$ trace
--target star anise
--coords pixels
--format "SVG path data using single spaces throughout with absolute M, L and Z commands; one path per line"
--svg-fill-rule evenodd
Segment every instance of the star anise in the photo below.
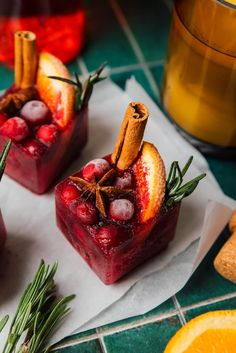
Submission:
M 1 100 L 0 105 L 0 111 L 1 111 L 9 115 L 13 115 L 19 111 L 25 103 L 37 97 L 37 92 L 35 88 L 34 87 L 30 87 L 28 88 L 20 89 L 14 92 L 10 93 L 9 93 Z
M 121 189 L 114 186 L 109 185 L 114 179 L 116 175 L 115 169 L 110 169 L 99 181 L 89 182 L 79 177 L 75 177 L 71 176 L 70 179 L 77 184 L 88 197 L 95 196 L 96 204 L 97 208 L 104 218 L 108 217 L 107 216 L 105 198 L 105 196 L 109 197 L 120 196 L 124 195 L 133 191 L 130 189 Z

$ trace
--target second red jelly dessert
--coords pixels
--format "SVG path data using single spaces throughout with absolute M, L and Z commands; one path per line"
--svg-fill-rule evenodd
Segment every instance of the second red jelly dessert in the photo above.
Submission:
M 125 115 L 113 154 L 89 162 L 77 173 L 58 184 L 55 191 L 56 199 L 56 214 L 58 226 L 69 241 L 103 282 L 107 284 L 113 283 L 152 256 L 165 249 L 174 237 L 179 213 L 181 200 L 193 191 L 204 174 L 183 185 L 183 177 L 191 162 L 191 158 L 181 170 L 177 162 L 173 162 L 167 180 L 163 161 L 157 149 L 152 143 L 142 142 L 144 131 L 148 117 L 148 110 L 142 103 L 134 102 L 129 105 Z
M 49 53 L 41 53 L 38 58 L 36 50 L 36 38 L 33 32 L 22 32 L 15 33 L 15 84 L 10 87 L 0 100 L 0 148 L 2 148 L 9 137 L 13 141 L 6 170 L 7 174 L 18 182 L 34 192 L 40 194 L 45 192 L 78 154 L 87 142 L 88 132 L 88 103 L 94 84 L 102 79 L 100 76 L 103 66 L 85 81 L 83 86 L 76 74 L 76 81 L 72 81 L 68 71 L 61 61 Z

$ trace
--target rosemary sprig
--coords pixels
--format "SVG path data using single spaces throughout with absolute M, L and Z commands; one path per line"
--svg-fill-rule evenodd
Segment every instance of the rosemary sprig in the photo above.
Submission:
M 40 265 L 31 283 L 28 285 L 21 298 L 16 312 L 10 327 L 9 334 L 2 353 L 44 353 L 48 352 L 50 348 L 47 344 L 47 339 L 55 328 L 61 321 L 70 309 L 68 305 L 70 301 L 74 298 L 74 294 L 57 300 L 56 290 L 56 286 L 53 279 L 57 269 L 57 263 L 54 263 L 52 267 L 45 265 L 43 261 L 41 261 Z M 5 316 L 0 322 L 0 333 L 8 320 L 8 316 Z M 20 341 L 24 343 L 19 344 Z
M 80 110 L 87 105 L 90 98 L 92 94 L 94 85 L 99 82 L 105 79 L 107 77 L 102 77 L 100 76 L 103 70 L 107 63 L 103 63 L 94 73 L 88 76 L 84 83 L 81 83 L 81 82 L 77 73 L 76 72 L 74 73 L 75 77 L 75 81 L 61 77 L 55 76 L 48 76 L 49 78 L 61 81 L 75 86 L 76 87 L 75 102 L 75 110 L 76 112 Z
M 3 150 L 0 156 L 0 182 L 1 180 L 5 169 L 7 156 L 9 152 L 11 144 L 11 140 L 8 140 L 8 141 L 5 145 Z
M 205 177 L 207 173 L 203 173 L 193 179 L 182 185 L 184 176 L 187 172 L 193 160 L 192 155 L 181 170 L 177 161 L 174 161 L 171 166 L 167 180 L 166 187 L 166 191 L 165 204 L 168 208 L 179 202 L 184 198 L 188 196 L 195 190 L 198 185 L 199 181 Z

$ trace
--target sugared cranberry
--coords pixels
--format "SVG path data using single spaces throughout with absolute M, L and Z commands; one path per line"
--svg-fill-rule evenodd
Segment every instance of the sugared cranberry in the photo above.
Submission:
M 122 230 L 118 227 L 114 225 L 105 225 L 107 226 L 102 226 L 94 236 L 95 241 L 96 241 L 103 250 L 103 251 L 108 252 L 113 248 L 117 247 L 123 243 L 128 240 L 128 235 L 122 228 Z
M 31 155 L 36 158 L 39 157 L 41 157 L 45 152 L 46 151 L 46 147 L 41 143 L 35 140 L 28 140 L 24 145 L 24 149 Z
M 62 192 L 61 195 L 62 199 L 67 203 L 68 203 L 79 198 L 80 194 L 80 192 L 76 186 L 69 184 L 64 187 Z
M 47 106 L 41 101 L 37 100 L 33 100 L 26 103 L 21 110 L 21 117 L 33 124 L 39 124 L 45 122 L 49 114 L 49 110 Z
M 115 181 L 114 186 L 116 186 L 118 188 L 123 189 L 131 187 L 132 183 L 132 176 L 129 172 L 125 172 L 123 176 L 121 177 L 117 177 Z
M 109 210 L 109 213 L 111 217 L 114 221 L 125 221 L 129 220 L 133 217 L 134 213 L 134 206 L 132 202 L 126 199 L 118 199 L 111 202 Z
M 54 142 L 57 136 L 58 130 L 56 126 L 57 125 L 52 124 L 46 125 L 42 125 L 37 131 L 36 135 L 39 140 L 45 143 L 49 143 Z
M 17 117 L 14 117 L 9 119 L 1 126 L 0 131 L 1 134 L 8 137 L 17 142 L 19 142 L 25 139 L 29 134 L 29 129 L 27 124 L 26 121 L 21 118 Z
M 6 122 L 7 118 L 5 114 L 0 112 L 0 126 L 1 126 Z
M 87 163 L 83 169 L 83 178 L 89 181 L 94 181 L 94 180 L 102 178 L 105 173 L 111 168 L 109 163 L 104 159 L 95 159 Z
M 82 223 L 86 225 L 91 225 L 96 223 L 98 219 L 98 212 L 93 203 L 89 202 L 90 201 L 86 201 L 78 204 L 76 212 L 77 214 L 77 216 Z

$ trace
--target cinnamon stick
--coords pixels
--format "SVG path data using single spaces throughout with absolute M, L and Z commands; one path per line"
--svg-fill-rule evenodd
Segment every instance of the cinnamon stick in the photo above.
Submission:
M 22 56 L 23 50 L 23 45 L 22 40 L 24 32 L 20 31 L 19 31 L 15 33 L 14 40 L 15 61 L 14 65 L 15 65 L 14 69 L 15 77 L 15 85 L 20 87 L 22 81 L 23 73 L 23 54 Z
M 36 74 L 37 62 L 36 41 L 36 35 L 32 32 L 25 32 L 25 34 L 23 38 L 23 77 L 21 87 L 23 88 L 27 88 L 33 86 L 35 83 Z
M 143 137 L 147 121 L 149 115 L 148 110 L 145 105 L 139 102 L 133 102 L 128 105 L 125 116 L 123 120 L 117 141 L 114 151 L 112 155 L 112 162 L 116 164 L 119 169 L 124 170 L 128 168 L 133 163 L 136 158 L 138 154 Z
M 20 31 L 15 33 L 15 82 L 16 86 L 23 88 L 28 88 L 34 86 L 35 83 L 37 63 L 36 37 L 35 33 L 28 31 Z

